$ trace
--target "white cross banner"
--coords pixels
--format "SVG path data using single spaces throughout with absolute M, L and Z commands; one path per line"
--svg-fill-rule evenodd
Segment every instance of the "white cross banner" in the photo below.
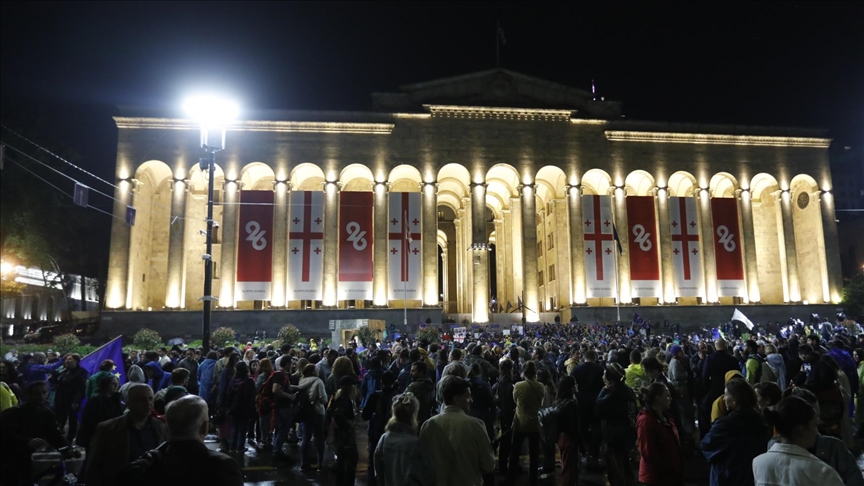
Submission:
M 295 191 L 291 194 L 290 207 L 288 259 L 289 264 L 288 295 L 289 300 L 321 300 L 323 296 L 322 286 L 323 264 L 324 193 L 319 191 Z
M 617 297 L 617 278 L 615 265 L 616 251 L 616 244 L 614 240 L 611 203 L 611 196 L 586 195 L 582 196 L 584 240 L 584 252 L 587 293 L 587 297 Z
M 669 202 L 669 212 L 672 246 L 672 256 L 675 279 L 675 297 L 696 297 L 703 296 L 703 285 L 702 262 L 700 246 L 699 227 L 697 219 L 696 199 L 691 197 L 670 197 Z
M 421 296 L 421 287 L 422 283 L 421 274 L 421 220 L 420 193 L 394 192 L 389 194 L 388 245 L 388 287 L 390 300 L 401 300 L 406 297 L 411 300 L 419 300 Z

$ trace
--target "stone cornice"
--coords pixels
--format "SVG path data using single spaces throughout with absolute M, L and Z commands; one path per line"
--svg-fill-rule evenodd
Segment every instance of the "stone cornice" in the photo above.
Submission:
M 730 145 L 789 147 L 829 148 L 831 140 L 826 138 L 779 136 L 712 134 L 635 131 L 619 131 L 607 130 L 605 133 L 607 140 L 622 142 L 666 143 Z
M 240 121 L 232 124 L 228 127 L 229 131 L 291 132 L 308 133 L 347 133 L 370 134 L 390 134 L 395 126 L 391 123 L 326 122 L 283 121 Z M 175 129 L 182 130 L 199 129 L 199 125 L 192 120 L 171 118 L 116 117 L 115 117 L 116 126 L 121 129 Z
M 546 109 L 524 108 L 490 107 L 446 105 L 423 105 L 431 114 L 433 118 L 452 118 L 475 119 L 504 120 L 541 121 L 569 122 L 575 110 Z

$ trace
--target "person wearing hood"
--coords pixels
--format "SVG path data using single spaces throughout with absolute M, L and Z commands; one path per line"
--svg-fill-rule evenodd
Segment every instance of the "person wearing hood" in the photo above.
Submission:
M 137 365 L 131 365 L 127 373 L 127 382 L 120 387 L 119 391 L 124 403 L 127 401 L 128 395 L 128 390 L 133 383 L 146 383 L 146 377 L 142 368 Z
M 199 396 L 209 404 L 212 405 L 211 395 L 213 390 L 215 371 L 215 367 L 217 360 L 217 355 L 215 351 L 210 351 L 207 355 L 205 360 L 199 365 L 197 372 L 197 376 L 199 392 Z
M 297 393 L 307 393 L 309 401 L 314 407 L 314 414 L 302 422 L 302 430 L 303 434 L 300 445 L 301 469 L 306 469 L 310 467 L 308 463 L 308 451 L 313 435 L 316 448 L 317 463 L 319 470 L 324 467 L 324 446 L 325 440 L 323 427 L 325 411 L 325 406 L 328 400 L 328 396 L 323 381 L 319 378 L 315 365 L 307 364 L 303 369 Z
M 711 410 L 711 423 L 715 422 L 719 418 L 725 416 L 728 412 L 724 399 L 722 395 L 714 401 Z M 725 377 L 725 381 L 727 384 L 734 379 L 744 379 L 744 375 L 740 371 L 734 370 L 726 373 Z
M 711 467 L 710 486 L 754 486 L 755 482 L 751 465 L 754 458 L 765 452 L 767 443 L 771 436 L 771 432 L 757 409 L 757 398 L 752 386 L 744 378 L 730 380 L 726 385 L 723 399 L 729 414 L 719 418 L 713 423 L 709 432 L 701 442 L 702 452 Z
M 777 377 L 777 383 L 782 391 L 785 391 L 787 382 L 785 361 L 782 355 L 773 344 L 767 344 L 765 347 L 766 357 L 766 361 L 770 367 L 774 370 Z
M 625 370 L 625 384 L 636 392 L 646 387 L 650 384 L 651 380 L 646 374 L 642 365 L 642 357 L 640 352 L 634 349 L 629 355 L 630 365 Z

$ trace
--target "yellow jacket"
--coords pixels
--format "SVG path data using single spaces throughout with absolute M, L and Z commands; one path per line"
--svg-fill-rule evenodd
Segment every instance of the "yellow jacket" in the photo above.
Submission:
M 724 416 L 728 413 L 725 403 L 723 394 L 712 403 L 711 419 L 711 423 Z M 745 378 L 741 372 L 733 370 L 726 373 L 725 378 L 725 383 L 727 383 L 734 377 Z
M 0 382 L 0 413 L 18 404 L 18 400 L 16 396 L 5 382 Z

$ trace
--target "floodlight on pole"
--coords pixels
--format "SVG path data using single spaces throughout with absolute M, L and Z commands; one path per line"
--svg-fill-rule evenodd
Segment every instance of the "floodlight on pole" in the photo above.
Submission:
M 239 115 L 239 108 L 236 103 L 210 95 L 204 95 L 191 98 L 184 103 L 184 109 L 188 115 L 199 123 L 201 134 L 201 147 L 207 152 L 208 156 L 200 159 L 200 169 L 208 171 L 208 192 L 206 242 L 206 250 L 203 258 L 205 267 L 204 278 L 204 294 L 202 298 L 203 304 L 202 335 L 202 345 L 205 355 L 210 349 L 210 337 L 212 301 L 217 299 L 212 296 L 213 263 L 211 259 L 214 222 L 213 217 L 215 166 L 215 153 L 225 148 L 226 130 L 229 123 Z

